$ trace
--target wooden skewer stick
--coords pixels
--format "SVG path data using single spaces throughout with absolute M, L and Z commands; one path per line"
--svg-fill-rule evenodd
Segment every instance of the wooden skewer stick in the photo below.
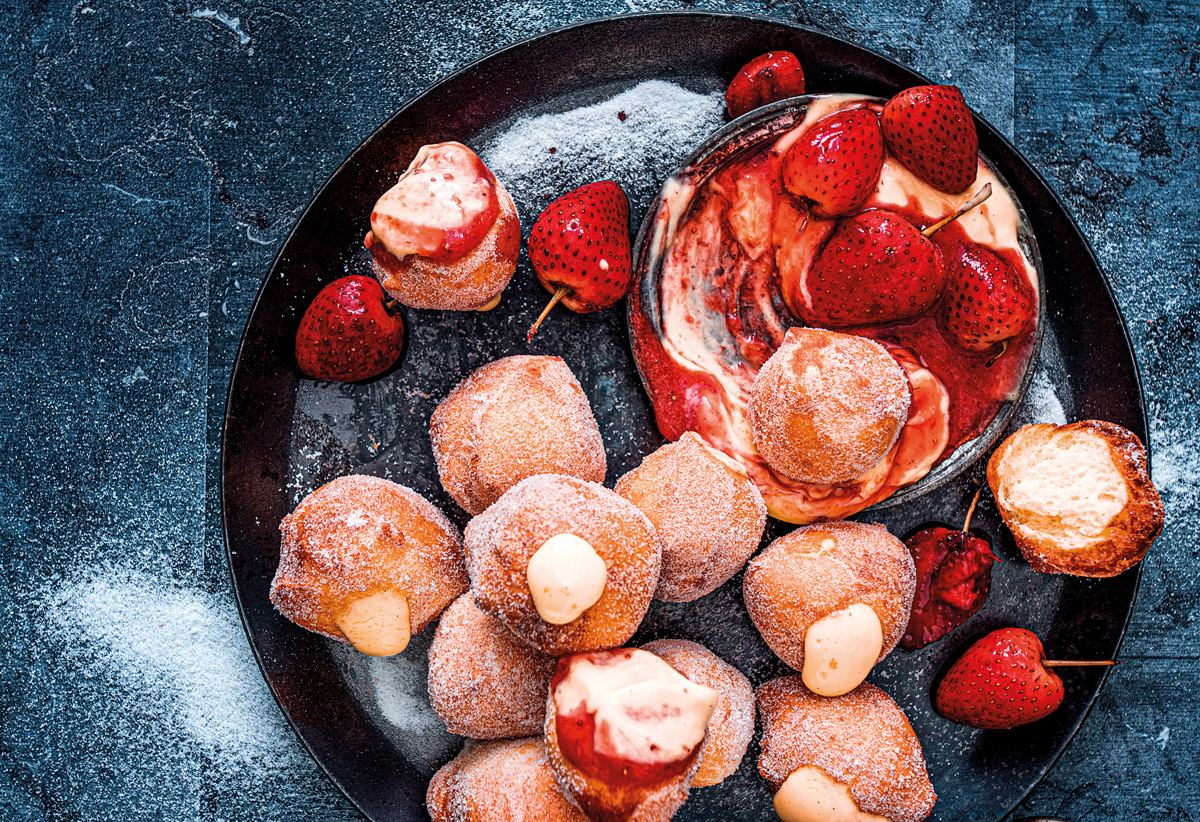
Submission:
M 944 226 L 981 204 L 989 198 L 992 192 L 991 183 L 986 183 L 976 194 L 950 215 L 924 229 L 922 233 L 925 237 L 929 237 Z

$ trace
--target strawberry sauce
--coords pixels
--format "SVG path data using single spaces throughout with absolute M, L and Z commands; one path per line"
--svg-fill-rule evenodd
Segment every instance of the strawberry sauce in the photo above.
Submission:
M 845 517 L 920 479 L 961 445 L 982 434 L 1004 403 L 1015 398 L 1037 340 L 1036 316 L 1002 351 L 972 352 L 951 345 L 938 326 L 939 301 L 913 321 L 838 330 L 879 340 L 909 372 L 914 404 L 899 445 L 880 467 L 845 485 L 819 487 L 791 482 L 773 472 L 753 447 L 744 411 L 757 371 L 779 346 L 788 327 L 803 324 L 788 306 L 806 298 L 806 275 L 839 221 L 814 217 L 806 202 L 783 191 L 780 169 L 788 148 L 817 118 L 846 107 L 878 109 L 877 103 L 841 94 L 813 100 L 804 122 L 775 139 L 742 153 L 706 179 L 675 178 L 665 189 L 638 263 L 651 272 L 659 266 L 657 281 L 633 289 L 629 312 L 631 344 L 662 434 L 673 441 L 690 429 L 741 462 L 759 487 L 773 516 L 796 523 Z M 931 235 L 940 262 L 963 243 L 980 243 L 996 252 L 1037 291 L 1037 272 L 1018 240 L 1020 216 L 1012 196 L 982 161 L 976 183 L 961 195 L 949 195 L 930 188 L 888 155 L 879 182 L 862 209 L 883 208 L 898 212 L 921 229 L 943 218 L 990 181 L 993 195 L 984 203 Z

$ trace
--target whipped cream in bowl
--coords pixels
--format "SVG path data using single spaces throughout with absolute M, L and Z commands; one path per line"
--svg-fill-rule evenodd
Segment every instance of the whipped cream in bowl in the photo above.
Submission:
M 831 94 L 796 97 L 763 107 L 733 121 L 709 137 L 665 183 L 640 228 L 634 255 L 635 284 L 628 303 L 629 335 L 637 366 L 663 435 L 673 441 L 690 429 L 742 466 L 760 489 L 772 517 L 795 523 L 840 519 L 872 506 L 892 505 L 920 496 L 962 472 L 982 456 L 1001 435 L 1027 388 L 1041 341 L 1045 296 L 1041 257 L 1021 204 L 997 170 L 980 153 L 977 179 L 964 193 L 952 195 L 933 189 L 888 153 L 876 187 L 860 210 L 882 208 L 897 211 L 921 228 L 942 219 L 990 183 L 991 197 L 938 232 L 946 243 L 975 243 L 995 251 L 1029 284 L 1037 302 L 1035 317 L 998 355 L 961 352 L 941 336 L 936 319 L 937 305 L 915 321 L 837 330 L 873 338 L 887 348 L 908 375 L 913 401 L 898 443 L 880 462 L 850 482 L 833 485 L 802 484 L 774 472 L 754 447 L 747 412 L 750 390 L 760 367 L 781 343 L 788 328 L 804 324 L 789 307 L 807 299 L 805 273 L 832 233 L 838 220 L 815 217 L 779 185 L 779 166 L 789 147 L 819 118 L 845 108 L 866 107 L 879 112 L 886 100 L 861 95 Z

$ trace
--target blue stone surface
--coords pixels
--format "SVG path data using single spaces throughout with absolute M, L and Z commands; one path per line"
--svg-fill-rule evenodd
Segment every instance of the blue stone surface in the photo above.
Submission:
M 224 397 L 239 336 L 261 278 L 279 245 L 317 188 L 360 141 L 416 92 L 499 46 L 569 22 L 627 12 L 683 8 L 743 11 L 809 25 L 883 52 L 942 82 L 951 82 L 1043 172 L 1079 222 L 1112 282 L 1137 353 L 1150 413 L 1154 476 L 1168 508 L 1167 529 L 1150 554 L 1120 661 L 1078 736 L 1018 812 L 1086 820 L 1200 817 L 1200 713 L 1193 697 L 1200 683 L 1200 525 L 1200 343 L 1200 237 L 1196 214 L 1200 155 L 1200 2 L 1117 0 L 995 0 L 752 2 L 431 2 L 95 0 L 15 0 L 0 6 L 0 345 L 5 365 L 0 381 L 0 820 L 352 820 L 360 817 L 302 749 L 267 693 L 237 619 L 221 543 L 217 457 Z

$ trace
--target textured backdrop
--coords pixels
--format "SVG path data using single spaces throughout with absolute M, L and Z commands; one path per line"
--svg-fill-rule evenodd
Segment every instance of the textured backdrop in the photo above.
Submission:
M 1200 236 L 1195 215 L 1200 168 L 1200 2 L 970 0 L 776 3 L 663 2 L 449 3 L 325 0 L 270 4 L 149 0 L 11 1 L 0 6 L 0 250 L 2 265 L 0 439 L 0 605 L 6 637 L 0 649 L 0 819 L 346 820 L 359 818 L 292 736 L 257 673 L 233 608 L 219 531 L 217 448 L 225 390 L 240 331 L 273 254 L 309 199 L 346 154 L 413 94 L 496 47 L 565 23 L 622 12 L 678 8 L 746 11 L 810 25 L 878 50 L 963 90 L 972 106 L 1005 132 L 1066 200 L 1110 275 L 1137 351 L 1151 418 L 1154 475 L 1168 506 L 1167 530 L 1150 555 L 1122 659 L 1078 737 L 1022 810 L 1093 820 L 1200 817 L 1196 775 L 1200 646 L 1196 641 L 1200 486 L 1197 320 L 1200 316 Z

